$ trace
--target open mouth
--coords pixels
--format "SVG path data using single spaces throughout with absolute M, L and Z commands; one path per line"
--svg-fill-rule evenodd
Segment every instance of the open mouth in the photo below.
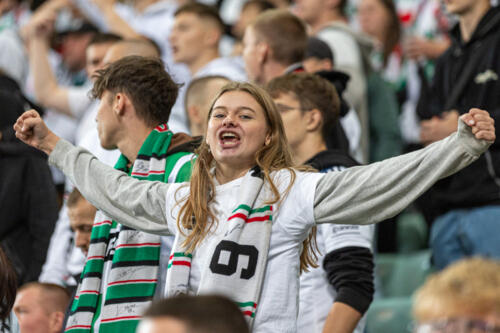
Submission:
M 240 143 L 240 138 L 238 134 L 234 132 L 226 131 L 222 131 L 219 135 L 219 139 L 220 143 L 223 148 L 229 148 L 234 147 Z

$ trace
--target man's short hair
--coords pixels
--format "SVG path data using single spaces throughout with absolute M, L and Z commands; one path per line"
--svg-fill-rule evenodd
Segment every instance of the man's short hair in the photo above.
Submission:
M 442 271 L 434 274 L 429 277 L 423 286 L 418 289 L 416 293 L 413 311 L 415 318 L 419 321 L 437 320 L 439 316 L 442 319 L 449 319 L 459 315 L 474 314 L 485 315 L 493 313 L 500 313 L 500 261 L 493 259 L 474 257 L 461 260 L 449 266 Z
M 323 139 L 326 141 L 336 121 L 338 120 L 340 111 L 340 99 L 334 86 L 328 81 L 315 74 L 307 73 L 291 73 L 273 79 L 268 83 L 266 88 L 272 97 L 276 98 L 283 93 L 291 93 L 296 97 L 300 104 L 302 110 L 306 110 L 317 109 L 321 112 L 323 120 L 322 133 Z
M 327 43 L 320 39 L 316 37 L 309 37 L 307 42 L 307 46 L 304 59 L 315 58 L 322 60 L 330 60 L 333 68 L 334 62 L 334 55 L 331 49 Z
M 175 102 L 178 95 L 178 85 L 174 82 L 169 74 L 165 71 L 163 63 L 160 59 L 147 58 L 138 56 L 127 56 L 110 64 L 105 68 L 97 71 L 96 78 L 91 94 L 93 98 L 101 98 L 104 92 L 108 91 L 114 94 L 121 92 L 126 94 L 130 98 L 138 117 L 144 121 L 148 126 L 155 126 L 168 121 L 170 115 L 171 109 Z
M 31 288 L 35 288 L 40 290 L 42 294 L 42 305 L 47 312 L 50 313 L 59 311 L 60 312 L 65 313 L 67 307 L 69 303 L 71 295 L 67 289 L 59 285 L 51 283 L 37 282 L 31 282 L 21 286 L 18 290 L 18 294 L 23 291 Z
M 188 3 L 178 8 L 174 14 L 174 16 L 178 16 L 179 14 L 186 13 L 190 13 L 194 14 L 203 19 L 207 19 L 213 21 L 217 26 L 223 34 L 225 30 L 225 25 L 219 14 L 218 10 L 215 7 L 200 3 L 192 2 L 194 3 Z
M 258 8 L 259 10 L 259 12 L 261 12 L 272 9 L 276 9 L 276 6 L 272 3 L 266 0 L 249 0 L 243 5 L 243 9 L 246 9 L 247 7 L 254 6 Z
M 194 96 L 198 96 L 202 95 L 205 90 L 206 85 L 215 80 L 225 80 L 228 84 L 231 80 L 224 76 L 218 75 L 211 75 L 209 76 L 204 76 L 193 79 L 189 84 L 186 90 L 184 103 L 186 110 L 189 106 L 189 101 L 193 99 Z M 203 95 L 201 99 L 205 98 Z
M 248 333 L 249 329 L 247 324 L 241 311 L 237 305 L 226 297 L 213 295 L 193 296 L 181 295 L 154 302 L 146 312 L 144 316 L 149 318 L 170 317 L 184 323 L 187 327 L 187 332 L 206 333 Z
M 268 10 L 259 15 L 251 25 L 255 32 L 258 40 L 268 44 L 272 52 L 274 61 L 288 66 L 294 63 L 301 62 L 304 58 L 305 52 L 307 45 L 307 34 L 305 24 L 296 16 L 286 10 L 277 9 Z
M 123 40 L 124 39 L 120 36 L 116 34 L 112 33 L 103 33 L 99 32 L 94 35 L 90 41 L 87 47 L 94 45 L 100 44 L 113 43 Z
M 70 193 L 66 202 L 66 204 L 67 208 L 71 208 L 75 206 L 78 202 L 79 201 L 84 198 L 77 188 L 74 188 L 72 192 Z

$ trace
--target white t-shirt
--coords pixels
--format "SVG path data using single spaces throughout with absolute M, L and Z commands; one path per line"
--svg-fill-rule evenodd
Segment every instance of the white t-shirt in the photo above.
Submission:
M 245 70 L 243 61 L 241 57 L 221 57 L 213 60 L 208 63 L 203 67 L 195 73 L 194 78 L 217 75 L 226 77 L 231 80 L 236 81 L 247 81 L 247 78 Z
M 289 192 L 280 203 L 273 205 L 273 223 L 269 249 L 259 304 L 256 311 L 253 332 L 297 332 L 297 323 L 300 256 L 303 241 L 307 236 L 314 223 L 313 209 L 314 195 L 317 181 L 324 175 L 318 173 L 298 173 L 294 183 Z M 239 203 L 237 194 L 241 192 L 242 177 L 231 182 L 216 187 L 215 201 L 211 205 L 212 211 L 217 213 L 219 223 L 226 220 L 230 215 L 232 211 Z M 210 243 L 216 237 L 208 237 L 194 250 L 189 285 L 190 290 L 197 293 L 202 270 L 208 268 L 208 264 L 212 254 L 207 253 L 207 249 L 211 248 Z M 177 229 L 176 218 L 181 205 L 177 204 L 189 193 L 189 187 L 181 184 L 171 184 L 167 193 L 167 209 L 171 214 L 167 213 L 167 221 L 169 229 L 175 233 Z M 285 191 L 289 183 L 289 171 L 282 170 L 274 174 L 275 184 L 282 194 Z M 237 267 L 245 267 L 246 263 L 240 262 Z
M 327 316 L 331 308 L 336 296 L 336 291 L 328 281 L 326 273 L 323 268 L 323 261 L 326 254 L 341 248 L 351 246 L 362 247 L 371 249 L 374 230 L 374 225 L 363 226 L 355 225 L 323 224 L 318 226 L 318 230 L 316 238 L 319 251 L 322 255 L 318 259 L 318 263 L 319 267 L 311 269 L 300 276 L 300 300 L 298 326 L 298 332 L 304 332 L 319 333 L 323 331 L 323 327 Z M 364 328 L 364 320 L 356 326 L 355 333 L 362 333 Z

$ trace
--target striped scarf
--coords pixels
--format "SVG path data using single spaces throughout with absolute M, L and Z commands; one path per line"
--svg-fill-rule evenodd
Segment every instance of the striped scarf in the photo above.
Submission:
M 205 240 L 209 242 L 209 250 L 202 253 L 188 253 L 183 244 L 185 238 L 181 233 L 177 233 L 168 266 L 166 291 L 168 296 L 189 293 L 188 287 L 192 260 L 196 255 L 201 256 L 209 255 L 210 259 L 201 258 L 197 260 L 206 261 L 209 267 L 203 268 L 197 294 L 212 293 L 222 294 L 229 297 L 238 304 L 251 328 L 253 323 L 264 276 L 271 233 L 273 208 L 269 205 L 264 205 L 265 199 L 269 199 L 269 191 L 263 187 L 263 177 L 259 168 L 255 167 L 244 176 L 241 186 L 242 192 L 237 194 L 241 197 L 241 204 L 237 205 L 228 219 L 223 223 L 219 221 L 216 234 Z M 240 259 L 248 264 L 238 272 L 238 263 Z
M 72 305 L 65 332 L 78 333 L 93 332 L 96 320 L 100 319 L 99 332 L 133 333 L 143 312 L 150 305 L 157 285 L 161 240 L 159 236 L 138 231 L 122 225 L 98 210 L 93 227 L 89 250 L 81 281 Z M 123 171 L 138 179 L 167 182 L 182 182 L 190 179 L 192 153 L 180 152 L 169 155 L 167 152 L 173 135 L 165 123 L 155 128 L 146 139 L 141 148 L 131 170 L 128 169 L 129 160 L 122 154 L 114 167 Z

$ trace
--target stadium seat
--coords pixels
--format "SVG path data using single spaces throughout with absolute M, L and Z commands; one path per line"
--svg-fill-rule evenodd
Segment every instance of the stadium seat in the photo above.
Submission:
M 411 333 L 413 330 L 413 322 L 411 313 L 412 301 L 411 297 L 403 297 L 399 298 L 392 298 L 375 300 L 371 305 L 367 313 L 367 318 L 366 333 Z

